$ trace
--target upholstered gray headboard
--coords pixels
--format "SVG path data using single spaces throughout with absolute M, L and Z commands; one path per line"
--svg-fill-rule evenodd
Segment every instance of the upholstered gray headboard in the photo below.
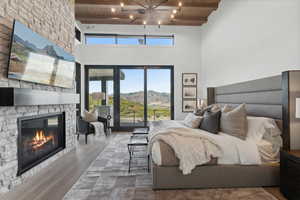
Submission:
M 289 77 L 291 73 L 296 73 L 292 71 L 282 72 L 282 75 L 276 76 L 260 79 L 239 83 L 223 86 L 213 88 L 211 87 L 207 89 L 207 96 L 208 106 L 215 103 L 223 105 L 226 104 L 235 106 L 246 102 L 247 114 L 251 116 L 266 117 L 276 119 L 277 123 L 282 130 L 283 146 L 284 149 L 289 150 L 290 148 L 290 121 L 291 115 L 290 96 L 291 96 L 290 87 L 291 81 Z
M 276 119 L 282 119 L 282 75 L 276 76 L 255 80 L 213 88 L 208 88 L 208 105 L 215 103 L 220 104 L 226 104 L 236 106 L 242 103 L 246 103 L 248 115 L 255 116 L 268 117 Z

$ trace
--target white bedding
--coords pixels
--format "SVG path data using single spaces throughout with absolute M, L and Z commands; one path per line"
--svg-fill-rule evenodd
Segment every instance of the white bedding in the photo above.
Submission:
M 252 140 L 248 139 L 244 141 L 238 138 L 220 132 L 219 134 L 213 134 L 200 129 L 192 129 L 201 135 L 205 137 L 210 138 L 221 148 L 223 152 L 222 156 L 218 156 L 218 164 L 230 164 L 253 165 L 258 165 L 262 163 L 258 149 L 256 143 Z M 177 127 L 185 127 L 181 121 L 162 121 L 155 125 L 156 126 L 151 126 L 150 131 L 150 139 L 152 134 L 159 130 Z M 161 165 L 161 157 L 160 152 L 159 145 L 154 142 L 151 152 L 153 161 L 158 165 Z
M 218 158 L 218 164 L 230 164 L 253 165 L 258 165 L 263 163 L 278 162 L 279 160 L 279 150 L 281 146 L 282 140 L 280 136 L 280 130 L 275 126 L 276 134 L 270 139 L 265 140 L 261 137 L 259 140 L 248 137 L 245 141 L 221 132 L 217 135 L 209 133 L 205 131 L 198 129 L 199 134 L 203 134 L 214 139 L 223 150 L 223 155 Z M 160 129 L 165 129 L 175 127 L 185 127 L 184 123 L 180 121 L 162 121 L 158 122 L 154 122 L 157 124 L 155 126 L 151 126 L 150 130 L 150 134 L 159 130 Z M 151 149 L 152 159 L 155 164 L 160 165 L 162 164 L 160 149 L 160 145 L 156 141 Z M 253 123 L 254 118 L 250 117 L 251 119 L 250 123 Z M 257 118 L 255 122 L 258 126 L 257 120 L 262 120 Z M 274 120 L 272 122 L 276 126 Z M 270 121 L 271 119 L 266 120 Z
M 198 129 L 202 132 L 201 133 L 213 138 L 216 141 L 223 151 L 223 155 L 222 156 L 218 158 L 218 164 L 231 164 L 252 165 L 256 165 L 261 164 L 261 161 L 259 153 L 257 146 L 254 141 L 248 140 L 242 140 L 238 138 L 229 135 L 221 132 L 218 133 L 220 134 L 212 134 L 208 132 Z

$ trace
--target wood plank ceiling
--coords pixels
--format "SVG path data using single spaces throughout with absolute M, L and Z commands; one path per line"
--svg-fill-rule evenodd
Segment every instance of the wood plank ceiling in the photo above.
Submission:
M 176 25 L 195 26 L 199 26 L 206 23 L 209 15 L 218 8 L 220 0 L 166 0 L 159 6 L 155 9 L 147 10 L 145 11 L 141 5 L 157 5 L 164 0 L 75 0 L 75 18 L 84 24 L 143 24 L 144 22 L 148 25 L 157 25 L 160 23 L 163 25 Z M 124 3 L 123 10 L 120 3 Z M 173 13 L 175 9 L 177 14 Z M 137 9 L 140 11 L 133 11 Z

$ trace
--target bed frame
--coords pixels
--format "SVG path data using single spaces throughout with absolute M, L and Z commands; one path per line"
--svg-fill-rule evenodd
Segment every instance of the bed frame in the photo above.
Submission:
M 183 175 L 177 166 L 158 166 L 152 163 L 153 189 L 181 189 L 204 188 L 248 187 L 277 186 L 279 185 L 279 164 L 270 164 L 246 166 L 236 165 L 226 165 L 200 166 L 196 167 L 190 175 Z M 287 88 L 285 84 L 286 81 L 285 72 L 282 75 L 240 83 L 219 87 L 207 89 L 208 104 L 228 104 L 234 106 L 238 105 L 242 103 L 246 103 L 247 113 L 252 116 L 257 116 L 273 118 L 281 125 L 283 121 L 283 126 L 285 126 L 284 118 L 285 108 L 284 110 L 285 104 L 283 101 Z M 289 149 L 289 133 L 283 129 L 284 148 Z

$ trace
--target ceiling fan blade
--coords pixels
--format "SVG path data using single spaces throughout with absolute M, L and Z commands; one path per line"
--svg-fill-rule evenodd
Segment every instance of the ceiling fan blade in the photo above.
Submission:
M 167 0 L 162 0 L 162 1 L 157 4 L 158 5 L 153 6 L 154 10 L 155 9 L 165 3 L 169 1 Z
M 138 21 L 138 18 L 134 18 L 134 19 L 130 21 L 131 24 L 135 22 L 137 19 Z
M 147 5 L 146 7 L 145 5 L 141 3 L 136 0 L 133 0 L 131 1 L 138 5 L 146 9 L 147 9 Z
M 120 11 L 125 12 L 140 12 L 140 10 L 145 10 L 143 9 L 123 9 Z
M 167 11 L 171 12 L 173 10 L 171 9 L 155 9 L 155 11 L 161 11 L 162 12 Z

